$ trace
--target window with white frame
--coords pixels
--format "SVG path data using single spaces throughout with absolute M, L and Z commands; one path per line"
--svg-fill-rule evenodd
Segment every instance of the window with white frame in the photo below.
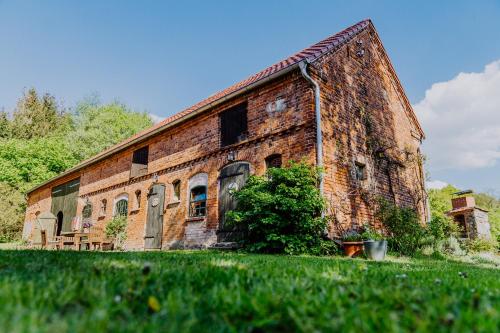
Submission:
M 114 208 L 114 212 L 113 216 L 127 216 L 128 214 L 128 194 L 123 194 L 115 198 Z
M 188 183 L 189 195 L 189 217 L 201 217 L 206 216 L 207 212 L 207 191 L 208 175 L 205 173 L 200 173 L 190 178 Z

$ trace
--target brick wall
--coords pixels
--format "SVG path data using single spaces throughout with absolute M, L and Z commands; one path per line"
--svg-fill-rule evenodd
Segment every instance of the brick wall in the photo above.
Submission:
M 338 235 L 347 230 L 366 223 L 379 226 L 374 216 L 378 199 L 382 197 L 399 205 L 415 207 L 419 212 L 423 222 L 425 215 L 425 199 L 424 180 L 419 149 L 421 139 L 416 125 L 404 102 L 381 45 L 372 30 L 367 30 L 358 36 L 335 54 L 326 56 L 311 66 L 315 79 L 321 82 L 322 102 L 322 128 L 324 139 L 325 195 L 329 203 L 329 214 L 332 218 L 331 235 Z M 355 164 L 365 165 L 366 179 L 358 181 L 355 176 Z
M 26 216 L 26 221 L 34 220 L 36 211 L 50 211 L 51 197 L 51 188 L 76 177 L 81 178 L 77 211 L 80 216 L 87 196 L 93 205 L 93 220 L 103 227 L 112 217 L 115 198 L 127 193 L 129 200 L 129 212 L 126 249 L 143 249 L 144 241 L 148 189 L 153 182 L 152 175 L 157 172 L 158 182 L 166 184 L 166 191 L 162 246 L 166 248 L 184 246 L 193 247 L 213 243 L 216 238 L 215 234 L 218 224 L 218 178 L 220 168 L 232 162 L 227 158 L 233 153 L 237 161 L 249 161 L 252 174 L 263 174 L 265 170 L 265 158 L 272 154 L 282 154 L 283 161 L 305 159 L 314 164 L 315 152 L 314 148 L 315 138 L 312 125 L 314 120 L 314 108 L 312 90 L 299 73 L 295 71 L 261 88 L 227 102 L 199 116 L 115 155 L 37 190 L 30 194 Z M 248 140 L 228 147 L 220 148 L 219 121 L 218 113 L 244 101 L 248 101 Z M 188 220 L 188 179 L 201 172 L 208 173 L 207 218 Z M 149 144 L 148 175 L 130 180 L 130 171 L 132 151 Z M 181 181 L 181 197 L 179 202 L 174 202 L 172 183 L 175 179 Z M 100 206 L 103 199 L 107 200 L 107 208 L 105 214 L 100 214 Z M 141 191 L 140 206 L 135 201 L 135 191 Z

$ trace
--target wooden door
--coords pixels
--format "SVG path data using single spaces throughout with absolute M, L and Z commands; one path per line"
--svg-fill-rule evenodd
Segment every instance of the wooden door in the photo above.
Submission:
M 240 189 L 244 186 L 249 176 L 250 169 L 249 168 L 249 164 L 245 162 L 236 162 L 225 167 L 221 170 L 219 178 L 220 182 L 219 193 L 219 221 L 218 240 L 219 242 L 230 241 L 234 241 L 241 237 L 241 230 L 228 227 L 225 224 L 227 212 L 236 208 L 237 202 L 231 192 Z
M 145 237 L 145 249 L 160 249 L 162 240 L 162 233 L 164 209 L 165 191 L 165 184 L 154 184 L 150 189 L 148 196 L 148 202 L 146 226 Z
M 51 211 L 54 215 L 58 216 L 62 216 L 62 221 L 58 233 L 63 232 L 71 232 L 71 223 L 77 214 L 77 204 L 80 181 L 79 178 L 53 188 L 52 191 L 52 196 Z

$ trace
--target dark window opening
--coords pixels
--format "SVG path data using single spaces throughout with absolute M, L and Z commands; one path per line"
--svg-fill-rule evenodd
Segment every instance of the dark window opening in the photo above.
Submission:
M 465 216 L 463 215 L 458 215 L 454 217 L 455 222 L 458 224 L 460 235 L 461 238 L 466 238 L 468 237 L 466 225 Z
M 204 186 L 197 186 L 192 189 L 190 195 L 190 204 L 189 217 L 201 217 L 206 215 L 206 203 L 207 197 L 206 192 L 207 188 Z
M 136 198 L 135 207 L 136 209 L 140 209 L 141 203 L 141 192 L 140 190 L 136 190 L 135 193 L 135 200 Z
M 269 156 L 265 159 L 266 165 L 266 169 L 275 168 L 281 168 L 282 164 L 282 156 L 279 154 L 274 154 Z
M 132 163 L 130 174 L 130 178 L 139 177 L 147 174 L 148 164 L 148 159 L 149 151 L 148 146 L 141 148 L 133 152 Z
M 106 214 L 107 205 L 107 201 L 108 200 L 104 199 L 101 201 L 100 214 L 102 216 Z
M 172 183 L 173 191 L 173 201 L 180 201 L 180 187 L 181 183 L 180 180 L 176 180 Z
M 362 163 L 356 162 L 355 163 L 355 176 L 356 180 L 360 181 L 368 179 L 367 178 L 367 176 L 366 165 Z
M 118 200 L 115 206 L 115 216 L 127 216 L 128 214 L 128 200 L 124 199 Z
M 245 103 L 236 106 L 220 113 L 221 134 L 221 146 L 225 146 L 240 142 L 246 139 L 248 134 L 247 119 L 247 104 Z

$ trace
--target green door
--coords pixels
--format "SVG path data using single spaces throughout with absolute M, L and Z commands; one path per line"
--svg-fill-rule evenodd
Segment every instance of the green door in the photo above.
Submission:
M 62 232 L 71 232 L 71 223 L 76 215 L 77 203 L 79 190 L 80 180 L 79 178 L 76 179 L 68 182 L 53 188 L 52 189 L 52 196 L 51 211 L 54 215 L 58 217 L 62 217 L 61 229 L 57 230 L 57 234 L 60 234 Z
M 165 185 L 163 184 L 154 184 L 150 189 L 148 196 L 148 202 L 146 226 L 145 237 L 145 249 L 160 249 L 162 241 L 162 233 L 164 209 Z

